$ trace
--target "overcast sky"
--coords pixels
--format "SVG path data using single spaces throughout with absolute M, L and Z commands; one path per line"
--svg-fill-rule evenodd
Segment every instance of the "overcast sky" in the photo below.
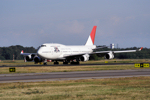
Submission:
M 67 45 L 84 45 L 94 25 L 98 26 L 97 27 L 95 42 L 95 45 L 109 45 L 112 43 L 119 44 L 119 47 L 123 48 L 136 46 L 137 47 L 145 47 L 150 48 L 150 0 L 0 0 L 0 47 L 5 47 L 15 45 L 20 45 L 29 47 L 32 46 L 36 48 L 44 43 L 59 43 Z

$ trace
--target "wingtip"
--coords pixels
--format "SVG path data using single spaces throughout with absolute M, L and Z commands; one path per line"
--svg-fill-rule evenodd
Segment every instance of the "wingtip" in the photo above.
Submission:
M 24 53 L 22 49 L 21 54 Z
M 140 51 L 144 48 L 142 47 L 138 50 Z

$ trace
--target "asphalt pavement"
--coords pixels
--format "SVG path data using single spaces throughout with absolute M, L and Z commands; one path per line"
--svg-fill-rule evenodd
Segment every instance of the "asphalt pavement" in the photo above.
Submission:
M 54 81 L 67 80 L 71 80 L 88 79 L 95 79 L 108 78 L 112 78 L 129 77 L 133 77 L 146 76 L 150 76 L 150 69 L 139 69 L 137 70 L 111 70 L 95 71 L 84 71 L 68 72 L 59 72 L 43 73 L 29 73 L 13 74 L 0 74 L 0 83 L 4 83 L 19 82 L 31 82 L 48 81 Z

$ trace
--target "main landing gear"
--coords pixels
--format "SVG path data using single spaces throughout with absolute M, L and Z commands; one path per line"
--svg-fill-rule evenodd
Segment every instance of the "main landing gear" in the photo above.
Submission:
M 70 62 L 66 61 L 63 61 L 63 64 L 66 65 L 69 63 L 72 65 L 79 65 L 80 64 L 79 61 L 74 61 Z M 58 65 L 59 63 L 60 62 L 56 61 L 55 60 L 54 65 Z
M 47 65 L 47 59 L 45 59 L 43 65 Z
M 68 64 L 68 62 L 63 62 L 63 64 Z
M 55 63 L 54 61 L 54 65 L 58 65 L 60 63 L 56 61 Z
M 47 61 L 46 63 L 45 61 L 43 65 L 47 65 Z

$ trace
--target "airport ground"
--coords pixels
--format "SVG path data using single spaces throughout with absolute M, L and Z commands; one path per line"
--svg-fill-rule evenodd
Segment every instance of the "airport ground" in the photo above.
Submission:
M 64 65 L 61 63 L 58 65 L 53 65 L 53 62 L 48 62 L 48 65 L 46 66 L 38 64 L 34 64 L 34 62 L 24 62 L 23 60 L 9 61 L 11 60 L 1 61 L 0 64 L 0 74 L 10 74 L 9 69 L 10 67 L 14 67 L 16 68 L 16 72 L 14 72 L 15 73 L 37 73 L 54 72 L 64 72 L 81 71 L 87 71 L 104 70 L 121 70 L 138 69 L 142 69 L 140 68 L 135 68 L 134 65 L 136 63 L 150 63 L 150 59 L 124 59 L 122 60 L 118 59 L 115 59 L 111 60 L 103 60 L 95 61 L 81 62 L 80 65 L 73 65 L 67 64 L 69 65 Z M 148 68 L 141 68 L 144 69 L 149 69 L 150 67 Z M 13 71 L 12 73 L 13 74 Z
M 115 59 L 109 60 L 105 59 L 107 60 L 99 60 L 93 61 L 93 60 L 85 62 L 80 62 L 80 64 L 97 64 L 112 63 L 140 63 L 145 62 L 150 63 L 150 59 Z M 15 61 L 11 60 L 0 60 L 0 66 L 5 66 L 3 67 L 8 66 L 17 66 L 21 65 L 22 66 L 31 65 L 35 65 L 36 66 L 41 64 L 34 64 L 34 62 L 24 62 L 24 60 L 13 60 Z M 53 65 L 53 62 L 48 62 L 48 66 L 51 65 Z M 61 66 L 62 64 L 62 62 L 58 62 L 60 63 Z
M 140 77 L 130 77 L 118 78 L 96 79 L 91 79 L 69 80 L 56 81 L 34 82 L 28 82 L 6 83 L 0 83 L 0 99 L 5 100 L 10 99 L 27 100 L 25 99 L 32 100 L 53 100 L 57 99 L 62 100 L 78 100 L 78 99 L 82 100 L 86 99 L 93 100 L 105 100 L 109 99 L 114 100 L 121 100 L 119 99 L 126 100 L 149 100 L 150 98 L 150 77 L 148 76 L 142 76 Z M 0 62 L 0 68 L 1 72 L 0 74 L 10 74 L 8 68 L 9 70 L 9 67 L 19 66 L 20 67 L 16 67 L 16 72 L 12 74 L 19 73 L 37 73 L 42 72 L 40 73 L 51 72 L 64 72 L 83 71 L 87 71 L 108 70 L 119 70 L 146 69 L 150 69 L 150 68 L 136 68 L 134 67 L 134 63 L 150 63 L 150 59 L 128 59 L 126 60 L 106 60 L 96 61 L 82 62 L 81 65 L 65 66 L 53 66 L 52 63 L 48 63 L 48 66 L 39 65 L 35 66 L 33 66 L 33 62 L 28 63 L 24 63 L 21 61 L 14 61 L 16 62 L 8 61 L 4 61 Z M 93 63 L 93 65 L 87 65 L 90 64 Z M 117 65 L 113 65 L 114 62 Z M 112 64 L 112 65 L 108 65 L 108 64 Z M 20 66 L 24 65 L 24 67 Z M 122 64 L 119 63 L 124 63 Z
M 3 100 L 51 100 L 149 100 L 150 98 L 150 77 L 129 77 L 127 78 L 120 78 L 100 79 L 92 79 L 78 80 L 58 81 L 35 82 L 21 83 L 23 82 L 13 83 L 0 83 L 0 99 Z

